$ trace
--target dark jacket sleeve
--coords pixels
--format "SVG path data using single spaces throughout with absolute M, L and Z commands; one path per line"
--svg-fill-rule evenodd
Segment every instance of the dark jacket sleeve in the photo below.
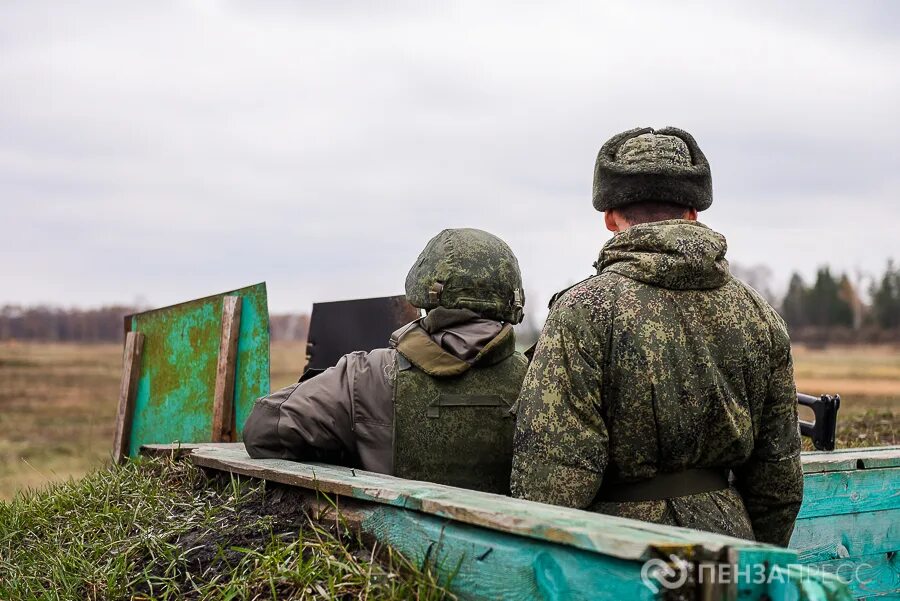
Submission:
M 297 460 L 321 460 L 329 456 L 349 452 L 354 446 L 351 415 L 352 397 L 346 384 L 346 361 L 342 358 L 336 366 L 303 383 L 289 386 L 258 400 L 244 426 L 243 437 L 248 454 L 255 458 L 277 458 Z
M 736 485 L 744 500 L 757 540 L 785 547 L 789 543 L 803 495 L 803 477 L 800 456 L 801 445 L 798 425 L 797 400 L 789 338 L 781 318 L 773 317 L 776 322 L 773 327 L 774 334 L 773 363 L 768 385 L 767 398 L 756 427 L 754 450 L 749 460 L 735 471 Z
M 361 450 L 368 470 L 388 471 L 390 466 L 380 469 L 385 446 L 389 457 L 392 390 L 386 368 L 392 364 L 393 350 L 379 349 L 371 353 L 357 352 L 342 357 L 335 366 L 307 381 L 287 387 L 258 400 L 244 426 L 243 438 L 248 454 L 255 458 L 278 458 L 358 465 Z M 386 434 L 384 426 L 374 429 L 369 424 L 378 420 L 388 422 Z
M 601 402 L 602 352 L 586 325 L 592 321 L 580 313 L 578 308 L 556 305 L 548 318 L 518 399 L 511 482 L 513 496 L 546 503 L 579 508 L 584 508 L 593 502 L 601 483 L 608 459 L 608 432 L 600 412 Z

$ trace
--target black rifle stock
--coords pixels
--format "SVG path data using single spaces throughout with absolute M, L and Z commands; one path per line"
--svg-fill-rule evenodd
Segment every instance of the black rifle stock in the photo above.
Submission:
M 815 422 L 799 420 L 801 434 L 812 439 L 813 444 L 817 450 L 832 451 L 835 447 L 837 416 L 840 405 L 840 395 L 823 395 L 819 397 L 798 393 L 798 403 L 812 409 L 815 417 Z

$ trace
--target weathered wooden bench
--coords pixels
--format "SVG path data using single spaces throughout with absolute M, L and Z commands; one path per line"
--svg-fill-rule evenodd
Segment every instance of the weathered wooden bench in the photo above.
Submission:
M 617 600 L 673 598 L 706 600 L 900 598 L 897 552 L 900 548 L 900 447 L 804 454 L 807 491 L 790 549 L 682 528 L 663 526 L 328 465 L 251 459 L 239 444 L 197 445 L 189 450 L 191 460 L 203 467 L 285 484 L 330 497 L 349 510 L 362 530 L 417 562 L 426 562 L 451 581 L 450 588 L 463 599 Z M 677 589 L 666 589 L 655 575 L 664 565 L 672 569 L 670 581 L 684 580 Z M 147 451 L 171 451 L 169 444 L 148 447 Z

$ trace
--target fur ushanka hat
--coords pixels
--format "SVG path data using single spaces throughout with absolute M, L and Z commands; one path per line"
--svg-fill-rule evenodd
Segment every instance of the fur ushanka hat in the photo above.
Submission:
M 685 131 L 672 127 L 662 129 L 638 128 L 623 132 L 612 137 L 601 147 L 595 165 L 593 191 L 593 205 L 599 212 L 639 202 L 667 202 L 694 208 L 700 212 L 710 207 L 712 200 L 712 184 L 709 164 L 693 137 Z

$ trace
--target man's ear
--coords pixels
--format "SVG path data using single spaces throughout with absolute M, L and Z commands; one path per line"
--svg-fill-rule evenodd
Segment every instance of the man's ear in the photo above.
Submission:
M 616 233 L 619 232 L 620 229 L 615 217 L 614 209 L 610 209 L 604 212 L 604 219 L 606 227 L 609 231 Z
M 697 221 L 698 217 L 698 212 L 696 208 L 690 208 L 686 213 L 684 218 L 687 220 L 696 221 Z

